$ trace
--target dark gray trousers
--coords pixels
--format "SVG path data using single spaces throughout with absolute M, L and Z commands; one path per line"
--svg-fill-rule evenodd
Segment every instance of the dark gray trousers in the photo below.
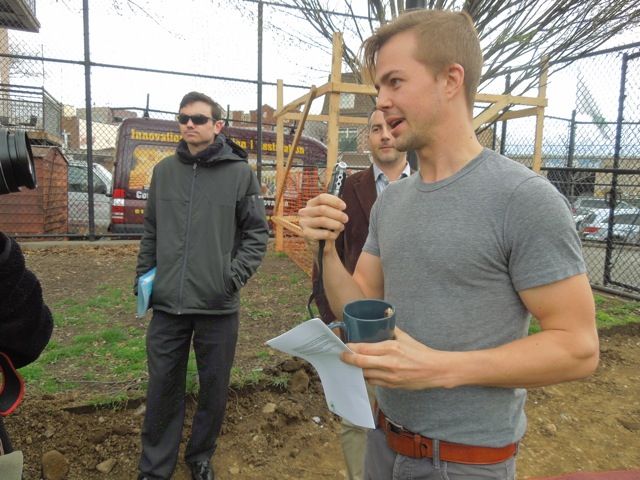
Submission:
M 154 311 L 147 332 L 146 340 L 149 380 L 147 394 L 147 407 L 142 432 L 142 452 L 138 469 L 151 480 L 170 478 L 176 466 L 185 412 L 185 397 L 186 375 L 189 352 L 192 337 L 197 364 L 199 384 L 198 407 L 193 419 L 191 436 L 185 451 L 185 462 L 210 461 L 215 450 L 217 437 L 221 428 L 225 411 L 228 387 L 238 334 L 239 318 L 238 312 L 225 315 L 173 315 L 160 311 Z

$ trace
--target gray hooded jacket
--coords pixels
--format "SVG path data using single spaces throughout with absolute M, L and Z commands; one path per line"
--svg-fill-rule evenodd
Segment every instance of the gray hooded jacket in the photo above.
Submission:
M 191 155 L 184 140 L 179 143 L 175 155 L 165 158 L 155 166 L 144 216 L 144 233 L 141 241 L 136 272 L 137 278 L 155 266 L 157 270 L 153 288 L 151 304 L 152 308 L 175 314 L 225 314 L 237 311 L 239 307 L 239 290 L 257 269 L 265 253 L 268 239 L 268 227 L 258 181 L 247 161 L 247 153 L 220 133 L 212 145 L 195 156 Z

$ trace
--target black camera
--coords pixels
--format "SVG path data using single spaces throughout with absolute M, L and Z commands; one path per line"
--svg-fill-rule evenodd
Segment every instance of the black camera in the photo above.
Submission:
M 12 132 L 4 128 L 0 128 L 0 195 L 20 191 L 20 187 L 25 187 L 29 189 L 33 189 L 37 187 L 35 167 L 33 156 L 29 139 L 25 131 L 19 130 Z

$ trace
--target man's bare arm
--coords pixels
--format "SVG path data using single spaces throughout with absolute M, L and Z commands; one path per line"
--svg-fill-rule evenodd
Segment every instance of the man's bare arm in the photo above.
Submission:
M 342 319 L 342 311 L 345 304 L 358 299 L 369 298 L 376 298 L 381 299 L 384 297 L 383 276 L 380 258 L 362 251 L 352 277 L 344 267 L 340 268 L 335 262 L 340 262 L 337 254 L 325 253 L 325 265 L 323 279 L 326 293 L 332 309 L 337 318 Z
M 355 344 L 350 346 L 356 354 L 343 354 L 343 359 L 347 362 L 363 368 L 367 379 L 373 384 L 403 389 L 449 388 L 467 385 L 476 385 L 513 388 L 542 386 L 582 378 L 592 373 L 597 366 L 599 355 L 593 296 L 586 275 L 582 274 L 547 285 L 526 290 L 519 294 L 528 309 L 539 321 L 543 331 L 495 348 L 465 352 L 451 352 L 434 350 L 422 344 L 396 327 L 396 340 L 370 344 Z

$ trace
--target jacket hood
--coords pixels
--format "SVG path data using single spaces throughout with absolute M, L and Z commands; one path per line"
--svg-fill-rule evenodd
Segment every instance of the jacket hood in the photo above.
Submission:
M 249 154 L 238 145 L 223 134 L 218 134 L 213 143 L 203 150 L 194 155 L 190 153 L 187 143 L 183 140 L 179 141 L 176 151 L 178 157 L 181 162 L 189 164 L 196 163 L 201 166 L 208 167 L 223 161 L 234 161 L 238 160 L 246 162 Z

